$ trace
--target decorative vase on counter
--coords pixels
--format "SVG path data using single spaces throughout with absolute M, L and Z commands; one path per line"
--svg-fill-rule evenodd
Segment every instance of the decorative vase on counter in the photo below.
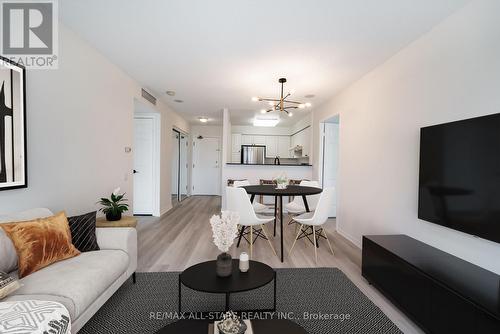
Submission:
M 117 221 L 121 220 L 122 216 L 122 213 L 120 212 L 115 213 L 111 212 L 107 212 L 106 215 L 106 220 L 109 221 Z
M 222 253 L 217 256 L 216 265 L 216 273 L 218 277 L 222 277 L 222 278 L 231 276 L 232 272 L 232 258 L 230 254 L 223 252 L 225 253 Z

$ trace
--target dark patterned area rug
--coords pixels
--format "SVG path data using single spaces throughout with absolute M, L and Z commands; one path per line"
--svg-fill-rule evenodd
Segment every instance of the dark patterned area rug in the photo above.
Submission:
M 373 302 L 368 299 L 338 268 L 315 268 L 313 269 L 277 269 L 277 313 L 273 315 L 264 314 L 259 317 L 280 317 L 290 318 L 300 324 L 311 334 L 342 333 L 402 333 Z M 154 333 L 165 325 L 177 320 L 178 282 L 178 273 L 161 272 L 163 273 L 138 273 L 135 286 L 129 279 L 85 326 L 79 333 L 83 334 L 128 333 Z M 273 283 L 253 291 L 231 295 L 231 309 L 271 309 L 273 304 Z M 224 309 L 224 295 L 200 293 L 183 287 L 183 311 L 215 311 Z M 250 316 L 259 316 L 257 313 Z

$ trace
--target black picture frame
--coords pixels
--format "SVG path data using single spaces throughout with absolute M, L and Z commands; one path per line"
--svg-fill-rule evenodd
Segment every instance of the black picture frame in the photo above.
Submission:
M 0 71 L 10 71 L 10 109 L 6 103 L 7 99 L 4 88 L 5 80 L 1 79 L 4 75 L 0 74 L 0 128 L 0 134 L 5 138 L 0 138 L 0 191 L 25 188 L 28 188 L 28 172 L 27 149 L 26 90 L 26 67 L 2 56 L 0 56 Z M 7 134 L 5 120 L 9 116 L 11 116 L 11 124 L 10 130 L 11 138 L 9 144 L 11 145 L 10 156 L 6 157 L 5 147 L 7 143 Z M 14 95 L 14 75 L 16 76 L 16 80 L 20 80 L 15 97 Z M 5 167 L 7 163 L 7 158 L 10 158 L 10 176 L 5 176 L 7 171 Z M 18 134 L 19 131 L 15 131 L 15 122 L 19 118 L 17 125 L 21 130 L 22 134 Z M 13 102 L 16 96 L 18 104 L 17 109 Z M 16 167 L 21 170 L 15 170 Z M 19 175 L 16 178 L 15 174 Z M 2 145 L 4 148 L 2 152 Z M 3 172 L 2 165 L 4 166 Z

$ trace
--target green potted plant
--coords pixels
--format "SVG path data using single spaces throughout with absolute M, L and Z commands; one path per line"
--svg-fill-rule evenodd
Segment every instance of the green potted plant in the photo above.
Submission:
M 128 211 L 129 206 L 125 202 L 128 200 L 124 198 L 125 194 L 126 193 L 120 194 L 120 187 L 114 190 L 109 199 L 107 198 L 101 198 L 98 204 L 102 205 L 102 208 L 98 211 L 102 211 L 106 216 L 106 220 L 111 221 L 117 221 L 121 219 L 122 213 Z

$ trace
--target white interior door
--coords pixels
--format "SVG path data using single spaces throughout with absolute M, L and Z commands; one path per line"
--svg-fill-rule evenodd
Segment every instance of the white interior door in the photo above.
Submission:
M 153 153 L 154 147 L 154 120 L 151 118 L 135 118 L 134 122 L 134 203 L 133 208 L 134 214 L 148 215 L 153 214 L 153 194 L 154 190 L 153 183 L 153 169 L 154 157 Z
M 324 123 L 325 127 L 324 140 L 324 154 L 323 177 L 323 187 L 335 187 L 335 193 L 337 193 L 337 180 L 338 168 L 339 146 L 339 124 L 331 123 Z M 329 216 L 332 217 L 336 217 L 336 202 L 332 205 Z
M 193 151 L 193 193 L 197 195 L 220 195 L 220 174 L 221 170 L 220 155 L 220 142 L 219 138 L 209 137 L 204 137 L 203 139 L 195 139 Z

